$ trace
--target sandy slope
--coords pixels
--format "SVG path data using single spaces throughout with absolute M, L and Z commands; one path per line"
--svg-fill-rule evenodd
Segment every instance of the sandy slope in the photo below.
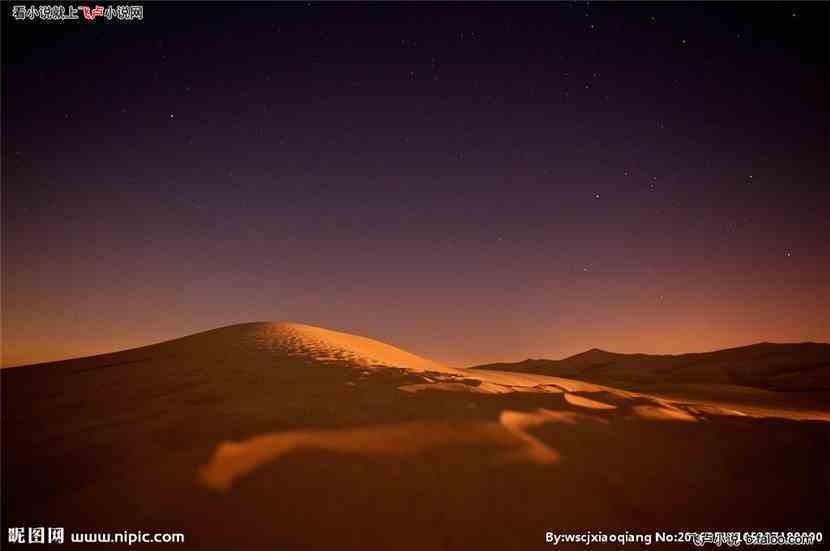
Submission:
M 685 396 L 667 397 L 539 374 L 455 370 L 374 340 L 298 324 L 261 322 L 231 326 L 121 353 L 2 371 L 3 523 L 7 526 L 61 526 L 74 530 L 173 530 L 186 532 L 189 547 L 203 549 L 476 549 L 545 548 L 544 531 L 692 529 L 817 529 L 828 524 L 830 427 L 828 410 L 801 411 L 758 395 L 764 412 L 732 408 L 698 388 L 695 401 Z

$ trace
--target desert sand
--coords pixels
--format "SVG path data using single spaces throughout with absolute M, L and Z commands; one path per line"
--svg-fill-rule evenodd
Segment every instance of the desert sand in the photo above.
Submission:
M 631 359 L 620 372 L 591 377 L 591 361 L 570 363 L 569 378 L 549 367 L 515 371 L 515 364 L 467 370 L 450 367 L 368 338 L 295 323 L 260 322 L 230 326 L 150 346 L 100 356 L 2 370 L 3 526 L 64 526 L 68 530 L 184 531 L 187 547 L 206 549 L 547 549 L 544 532 L 691 530 L 817 530 L 830 525 L 826 503 L 830 502 L 830 408 L 825 395 L 798 382 L 793 362 L 779 379 L 731 353 L 707 368 L 697 359 L 694 375 L 649 367 L 660 379 L 639 380 Z M 827 368 L 801 369 L 811 381 L 826 381 Z

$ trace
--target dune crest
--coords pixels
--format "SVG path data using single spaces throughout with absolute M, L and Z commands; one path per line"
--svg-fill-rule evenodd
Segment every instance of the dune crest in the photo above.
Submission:
M 594 400 L 574 394 L 569 393 L 565 393 L 564 398 L 569 404 L 590 409 L 611 410 L 616 409 L 617 406 Z
M 294 355 L 302 355 L 318 361 L 342 361 L 365 367 L 394 367 L 423 372 L 428 371 L 451 373 L 459 373 L 456 370 L 377 340 L 303 324 L 288 322 L 260 323 L 252 336 L 259 347 L 287 353 Z

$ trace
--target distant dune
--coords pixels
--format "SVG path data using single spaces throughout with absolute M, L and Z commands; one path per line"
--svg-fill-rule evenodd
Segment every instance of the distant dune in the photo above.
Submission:
M 817 529 L 828 524 L 830 429 L 830 405 L 812 398 L 805 381 L 822 384 L 827 345 L 764 345 L 700 355 L 665 357 L 619 355 L 595 350 L 559 362 L 533 361 L 468 370 L 455 369 L 372 339 L 296 323 L 258 322 L 229 326 L 149 346 L 104 355 L 2 370 L 3 530 L 17 526 L 62 526 L 68 531 L 177 531 L 186 535 L 185 549 L 549 549 L 544 532 L 647 532 L 657 530 Z M 798 390 L 772 392 L 740 383 Z M 609 384 L 610 373 L 625 384 Z
M 510 371 L 568 377 L 627 387 L 646 388 L 650 385 L 670 383 L 736 385 L 779 391 L 830 391 L 830 344 L 821 343 L 776 344 L 761 343 L 754 345 L 711 352 L 673 355 L 621 354 L 594 349 L 560 360 L 530 359 L 515 363 L 500 363 L 475 366 L 479 370 Z

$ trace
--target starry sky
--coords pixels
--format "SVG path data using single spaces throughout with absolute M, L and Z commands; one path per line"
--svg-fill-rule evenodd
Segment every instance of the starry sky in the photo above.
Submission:
M 2 47 L 2 364 L 6 366 L 119 350 L 238 322 L 284 319 L 369 336 L 452 365 L 564 356 L 595 347 L 622 352 L 668 353 L 711 350 L 763 341 L 830 341 L 830 164 L 828 153 L 828 4 L 741 3 L 351 4 L 145 4 L 143 22 L 16 22 L 4 3 Z

